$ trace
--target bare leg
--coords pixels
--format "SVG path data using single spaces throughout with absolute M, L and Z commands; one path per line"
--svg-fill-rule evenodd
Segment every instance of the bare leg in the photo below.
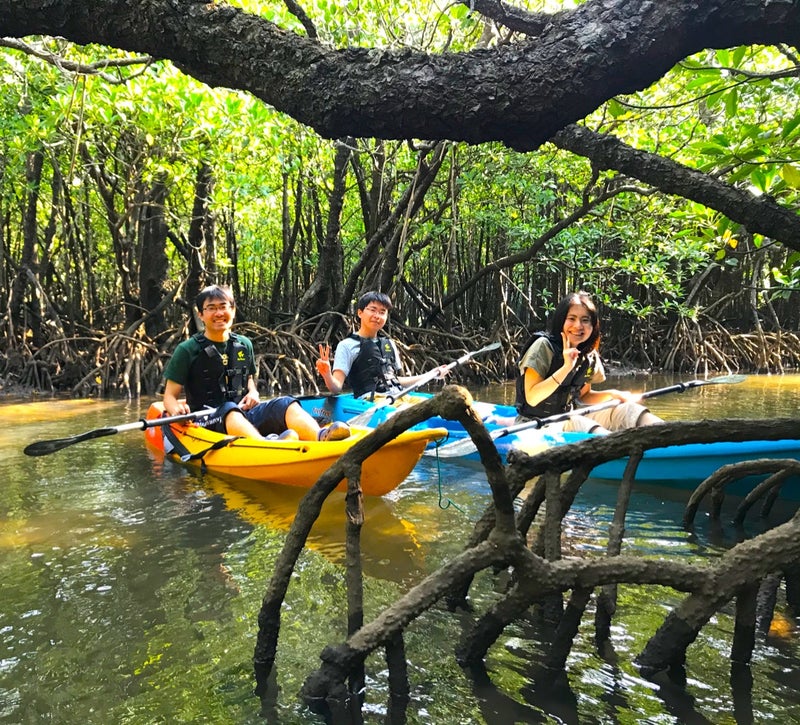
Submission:
M 318 440 L 320 428 L 315 419 L 308 413 L 304 410 L 298 402 L 294 402 L 286 409 L 285 420 L 285 424 L 287 428 L 294 429 L 298 434 L 301 440 L 305 440 L 314 441 Z
M 662 424 L 665 422 L 663 419 L 647 410 L 642 413 L 642 414 L 637 421 L 636 426 L 646 426 L 651 425 Z
M 239 410 L 233 410 L 226 416 L 224 421 L 227 434 L 259 439 L 263 438 L 259 431 L 251 424 Z

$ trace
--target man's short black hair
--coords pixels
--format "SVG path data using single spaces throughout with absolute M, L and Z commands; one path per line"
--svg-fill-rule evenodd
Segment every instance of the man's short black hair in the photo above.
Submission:
M 376 291 L 371 291 L 362 295 L 359 299 L 357 305 L 357 310 L 364 310 L 369 304 L 374 302 L 383 306 L 388 310 L 392 309 L 393 305 L 389 296 L 384 293 Z
M 209 285 L 201 290 L 196 297 L 195 303 L 198 310 L 202 313 L 205 302 L 210 299 L 224 301 L 229 303 L 234 308 L 235 304 L 232 292 L 229 286 L 225 285 Z

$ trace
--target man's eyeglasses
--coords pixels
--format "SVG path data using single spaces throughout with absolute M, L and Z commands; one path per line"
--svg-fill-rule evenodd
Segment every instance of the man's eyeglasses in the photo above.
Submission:
M 225 311 L 232 308 L 230 304 L 226 302 L 226 303 L 207 305 L 203 307 L 203 312 L 208 312 L 215 313 L 219 311 Z
M 384 308 L 380 308 L 371 306 L 367 306 L 364 311 L 371 315 L 388 316 L 388 310 Z

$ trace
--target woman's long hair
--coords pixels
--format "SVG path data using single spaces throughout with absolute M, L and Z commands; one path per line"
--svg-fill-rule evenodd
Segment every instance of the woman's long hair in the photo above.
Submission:
M 565 296 L 557 305 L 552 316 L 550 326 L 550 334 L 556 339 L 560 340 L 562 331 L 571 305 L 581 305 L 588 311 L 592 326 L 592 332 L 588 339 L 579 345 L 579 349 L 582 353 L 586 354 L 599 347 L 600 339 L 600 321 L 597 309 L 589 294 L 582 291 L 578 291 Z

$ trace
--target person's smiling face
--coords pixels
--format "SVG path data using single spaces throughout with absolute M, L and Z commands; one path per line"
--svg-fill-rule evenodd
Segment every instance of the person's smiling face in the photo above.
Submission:
M 589 311 L 583 305 L 575 304 L 570 306 L 562 329 L 567 338 L 568 342 L 571 347 L 576 347 L 589 338 L 593 330 L 592 319 Z
M 388 318 L 389 311 L 385 306 L 375 302 L 370 302 L 365 308 L 357 311 L 361 326 L 360 333 L 363 337 L 375 337 L 380 330 L 385 326 Z
M 235 314 L 235 307 L 230 303 L 223 299 L 209 298 L 204 302 L 201 314 L 201 319 L 204 325 L 206 337 L 212 340 L 224 340 L 228 332 L 232 326 Z

